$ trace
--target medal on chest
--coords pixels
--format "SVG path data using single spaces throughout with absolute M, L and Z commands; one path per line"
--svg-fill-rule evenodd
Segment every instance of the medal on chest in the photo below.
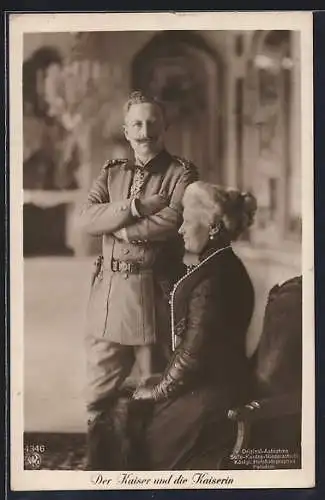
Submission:
M 143 168 L 139 167 L 137 167 L 134 174 L 133 181 L 131 187 L 130 194 L 131 198 L 137 197 L 139 195 L 144 184 L 145 176 L 145 172 Z

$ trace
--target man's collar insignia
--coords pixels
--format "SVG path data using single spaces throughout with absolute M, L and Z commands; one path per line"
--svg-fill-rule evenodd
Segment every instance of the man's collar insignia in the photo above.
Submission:
M 123 167 L 127 170 L 135 170 L 139 168 L 143 169 L 145 171 L 149 171 L 152 173 L 157 173 L 162 171 L 167 168 L 170 163 L 172 159 L 171 155 L 165 150 L 160 151 L 155 157 L 142 167 L 140 167 L 133 162 L 126 161 Z

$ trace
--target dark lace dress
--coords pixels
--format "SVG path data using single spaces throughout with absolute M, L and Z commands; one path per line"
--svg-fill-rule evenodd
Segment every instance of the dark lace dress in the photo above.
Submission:
M 254 305 L 254 294 L 251 281 L 244 266 L 229 244 L 225 249 L 211 248 L 202 256 L 199 264 L 177 283 L 172 294 L 171 301 L 173 334 L 176 339 L 176 348 L 169 365 L 161 379 L 154 388 L 156 399 L 152 416 L 147 426 L 145 442 L 149 458 L 149 469 L 154 470 L 189 469 L 217 469 L 221 459 L 229 450 L 231 435 L 229 428 L 232 424 L 226 418 L 227 409 L 233 405 L 246 400 L 250 377 L 248 363 L 245 353 L 245 340 Z

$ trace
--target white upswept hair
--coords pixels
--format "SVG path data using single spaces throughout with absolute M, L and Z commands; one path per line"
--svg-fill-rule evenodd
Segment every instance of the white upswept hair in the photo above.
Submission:
M 235 188 L 225 187 L 202 181 L 196 181 L 188 186 L 185 191 L 182 202 L 184 209 L 193 210 L 201 219 L 206 221 L 207 225 L 212 227 L 218 224 L 222 220 L 231 240 L 235 240 L 249 227 L 253 224 L 254 218 L 257 208 L 256 198 L 250 193 L 241 191 Z

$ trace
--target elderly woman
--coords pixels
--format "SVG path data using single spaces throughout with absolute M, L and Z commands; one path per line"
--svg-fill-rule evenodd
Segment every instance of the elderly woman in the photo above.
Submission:
M 252 195 L 198 181 L 190 185 L 185 192 L 183 202 L 184 209 L 182 226 L 179 230 L 183 237 L 186 251 L 184 258 L 188 271 L 176 284 L 171 295 L 171 316 L 174 353 L 168 366 L 161 378 L 153 387 L 139 387 L 132 397 L 138 400 L 151 400 L 155 402 L 153 413 L 146 430 L 146 443 L 150 457 L 150 470 L 192 469 L 216 469 L 227 444 L 226 411 L 229 407 L 245 399 L 249 376 L 248 363 L 245 353 L 245 336 L 253 313 L 254 295 L 251 281 L 243 264 L 233 251 L 231 243 L 252 224 L 256 208 L 256 202 Z

